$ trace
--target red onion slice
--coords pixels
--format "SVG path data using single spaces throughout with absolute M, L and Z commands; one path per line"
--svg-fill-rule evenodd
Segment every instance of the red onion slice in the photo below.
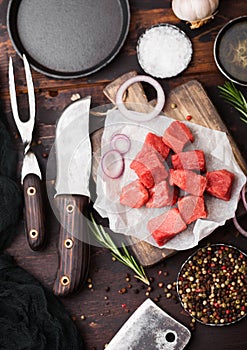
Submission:
M 247 211 L 247 205 L 245 193 L 246 191 L 246 185 L 242 188 L 241 193 L 242 201 L 246 211 Z
M 165 101 L 165 95 L 163 90 L 161 86 L 157 81 L 152 78 L 148 76 L 143 75 L 139 75 L 129 79 L 121 85 L 117 92 L 116 97 L 116 104 L 119 110 L 127 119 L 138 122 L 142 122 L 149 121 L 159 115 L 163 108 Z M 129 110 L 126 108 L 123 102 L 123 96 L 127 88 L 133 84 L 138 82 L 146 82 L 152 85 L 155 89 L 157 93 L 157 104 L 150 113 L 142 113 Z
M 116 179 L 120 177 L 123 173 L 124 169 L 124 160 L 120 152 L 116 150 L 110 150 L 104 154 L 101 160 L 101 165 L 103 173 L 107 176 L 112 179 Z
M 119 151 L 119 153 L 124 154 L 128 152 L 130 148 L 131 143 L 129 138 L 127 135 L 123 134 L 114 134 L 111 140 L 111 145 L 112 149 Z
M 242 228 L 238 222 L 236 216 L 234 216 L 233 221 L 234 225 L 239 232 L 245 237 L 247 237 L 247 231 Z
M 242 227 L 238 222 L 237 218 L 236 217 L 236 213 L 233 219 L 233 221 L 234 225 L 239 232 L 245 237 L 247 237 L 247 231 L 244 229 Z M 241 192 L 241 196 L 239 198 L 239 202 L 241 198 L 242 200 L 243 204 L 246 211 L 247 211 L 247 204 L 245 194 L 246 189 L 246 185 L 242 188 Z

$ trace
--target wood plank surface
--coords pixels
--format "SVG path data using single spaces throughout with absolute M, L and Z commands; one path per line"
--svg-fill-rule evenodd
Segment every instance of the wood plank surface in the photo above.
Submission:
M 131 13 L 130 31 L 124 46 L 114 60 L 100 71 L 85 78 L 64 80 L 48 78 L 32 69 L 36 95 L 37 116 L 33 148 L 38 158 L 47 191 L 54 191 L 55 166 L 51 173 L 46 173 L 47 163 L 50 159 L 55 160 L 52 152 L 56 123 L 65 107 L 70 103 L 72 94 L 79 93 L 82 97 L 92 95 L 92 108 L 109 102 L 102 90 L 112 81 L 121 75 L 132 70 L 143 73 L 136 58 L 136 42 L 147 27 L 163 22 L 174 24 L 186 32 L 193 44 L 193 59 L 188 69 L 172 79 L 158 79 L 168 96 L 173 89 L 195 79 L 200 81 L 211 100 L 216 107 L 224 123 L 231 134 L 246 161 L 247 157 L 246 126 L 239 120 L 239 114 L 220 97 L 217 85 L 223 84 L 226 79 L 217 69 L 213 57 L 213 43 L 218 32 L 229 20 L 247 13 L 247 0 L 232 1 L 228 0 L 220 1 L 219 11 L 215 19 L 197 30 L 191 30 L 188 25 L 175 17 L 171 9 L 171 0 L 129 0 Z M 146 269 L 148 276 L 152 277 L 151 290 L 135 279 L 131 270 L 117 262 L 113 262 L 109 251 L 95 245 L 92 249 L 89 276 L 92 282 L 92 289 L 87 282 L 78 294 L 60 299 L 76 324 L 84 340 L 86 350 L 102 350 L 122 325 L 146 298 L 150 297 L 163 309 L 176 319 L 190 328 L 191 319 L 184 313 L 180 304 L 174 299 L 165 297 L 164 287 L 169 283 L 173 283 L 182 264 L 196 248 L 188 251 L 180 252 Z M 48 233 L 48 243 L 45 250 L 39 253 L 31 251 L 27 243 L 24 231 L 24 221 L 20 222 L 17 235 L 11 246 L 6 252 L 12 255 L 18 264 L 34 275 L 47 289 L 52 290 L 58 267 L 59 224 L 47 198 L 45 207 L 46 229 Z M 20 173 L 22 158 L 22 145 L 14 124 L 9 102 L 8 81 L 8 63 L 10 54 L 15 64 L 19 113 L 24 118 L 28 118 L 27 97 L 23 66 L 12 45 L 7 32 L 6 16 L 9 0 L 0 0 L 0 106 L 1 118 L 8 122 L 17 149 L 20 155 L 18 174 Z M 186 350 L 242 350 L 247 348 L 246 318 L 231 327 L 208 327 L 197 323 Z M 237 233 L 234 227 L 230 224 L 220 228 L 200 243 L 200 247 L 209 243 L 229 243 L 247 251 L 246 239 Z M 145 93 L 150 101 L 154 98 L 152 89 L 145 85 Z M 124 287 L 128 291 L 122 295 L 119 291 Z M 247 217 L 240 222 L 247 227 Z M 247 89 L 239 87 L 245 95 Z

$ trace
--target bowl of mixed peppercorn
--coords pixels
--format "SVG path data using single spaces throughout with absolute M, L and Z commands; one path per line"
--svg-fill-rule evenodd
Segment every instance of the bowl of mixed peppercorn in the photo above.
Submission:
M 214 244 L 201 248 L 188 258 L 182 266 L 177 279 L 177 290 L 182 306 L 194 319 L 203 324 L 213 326 L 218 326 L 229 325 L 236 322 L 245 317 L 247 310 L 247 255 L 235 247 L 223 244 Z

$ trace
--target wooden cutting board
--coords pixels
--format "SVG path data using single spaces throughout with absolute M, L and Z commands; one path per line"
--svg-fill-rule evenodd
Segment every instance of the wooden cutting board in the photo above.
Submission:
M 170 94 L 166 98 L 164 113 L 169 117 L 179 120 L 184 121 L 186 116 L 192 116 L 190 122 L 198 124 L 212 129 L 226 132 L 232 147 L 236 160 L 246 175 L 247 173 L 247 165 L 238 148 L 235 142 L 230 135 L 214 106 L 210 100 L 201 84 L 197 80 L 192 80 L 187 83 L 180 86 L 172 90 Z M 157 248 L 143 241 L 141 241 L 133 237 L 128 237 L 133 251 L 142 266 L 150 266 L 175 253 L 176 251 L 168 249 L 163 249 Z M 131 105 L 137 110 L 141 112 L 147 111 L 150 106 L 142 86 L 139 82 L 129 87 L 125 100 L 131 108 Z M 131 77 L 138 74 L 135 72 L 130 72 L 125 74 L 106 86 L 103 92 L 113 104 L 115 102 L 115 98 L 117 90 L 122 83 Z M 101 144 L 101 139 L 103 132 L 103 128 L 95 132 L 92 137 L 93 150 L 93 154 L 97 154 Z M 93 177 L 96 178 L 97 169 L 99 161 L 99 158 L 94 157 L 93 162 Z M 176 108 L 172 108 L 172 104 L 176 104 Z

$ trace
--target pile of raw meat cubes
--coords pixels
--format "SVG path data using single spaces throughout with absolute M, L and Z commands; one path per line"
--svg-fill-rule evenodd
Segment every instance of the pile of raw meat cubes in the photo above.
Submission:
M 232 186 L 234 179 L 234 174 L 225 169 L 206 172 L 206 164 L 203 150 L 194 150 L 184 151 L 187 145 L 194 142 L 194 137 L 188 127 L 183 123 L 179 121 L 174 121 L 170 125 L 164 132 L 163 137 L 152 133 L 148 133 L 142 148 L 130 165 L 130 166 L 139 178 L 123 187 L 120 197 L 120 204 L 134 208 L 139 208 L 145 206 L 148 208 L 155 208 L 170 207 L 169 210 L 158 216 L 149 220 L 147 227 L 150 232 L 159 246 L 162 246 L 176 235 L 186 229 L 188 225 L 200 218 L 205 220 L 207 213 L 204 197 L 205 192 L 222 200 L 228 201 L 230 199 Z

